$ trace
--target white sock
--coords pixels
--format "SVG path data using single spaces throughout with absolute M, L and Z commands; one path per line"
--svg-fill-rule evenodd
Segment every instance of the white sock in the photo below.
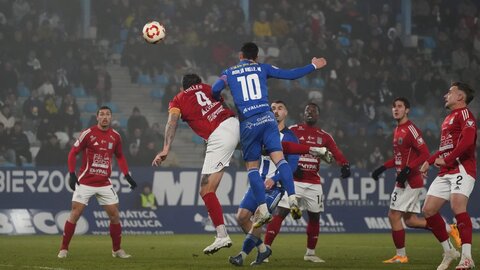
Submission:
M 257 246 L 259 252 L 262 253 L 266 252 L 266 245 L 263 243 L 261 243 L 261 244 Z
M 312 249 L 307 248 L 306 253 L 306 255 L 315 255 L 315 251 L 316 250 Z
M 445 223 L 446 225 L 446 227 L 447 233 L 451 234 L 449 233 L 453 230 L 452 229 L 450 225 L 451 224 Z
M 244 260 L 247 256 L 248 255 L 244 252 L 242 250 L 239 254 L 241 255 Z
M 265 215 L 268 213 L 268 209 L 266 203 L 264 203 L 258 206 L 258 210 L 260 211 L 260 214 Z
M 228 235 L 228 233 L 224 224 L 222 224 L 216 227 L 217 237 L 222 238 L 229 236 Z
M 404 257 L 405 255 L 406 257 L 406 251 L 405 246 L 404 248 L 396 249 L 396 255 Z
M 462 244 L 462 258 L 465 257 L 472 258 L 471 253 L 471 244 Z
M 446 240 L 442 242 L 441 243 L 442 247 L 444 251 L 445 252 L 450 250 L 453 249 L 453 246 L 449 239 Z

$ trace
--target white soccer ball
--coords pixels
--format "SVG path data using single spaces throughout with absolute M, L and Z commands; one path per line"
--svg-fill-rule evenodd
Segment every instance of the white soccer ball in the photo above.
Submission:
M 165 29 L 163 25 L 156 21 L 150 21 L 144 25 L 142 33 L 143 33 L 143 38 L 144 38 L 146 42 L 153 44 L 157 43 L 165 38 L 166 33 Z

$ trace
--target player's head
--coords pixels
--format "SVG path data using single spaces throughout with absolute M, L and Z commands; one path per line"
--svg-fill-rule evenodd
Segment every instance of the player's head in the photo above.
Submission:
M 97 112 L 96 116 L 99 128 L 104 129 L 108 129 L 110 126 L 112 119 L 112 110 L 107 106 L 101 106 L 97 111 Z
M 248 42 L 242 45 L 240 52 L 240 59 L 246 59 L 256 61 L 256 60 L 258 56 L 259 49 L 257 45 L 255 43 L 251 42 Z
M 311 126 L 315 125 L 317 122 L 319 118 L 319 114 L 320 110 L 319 106 L 315 103 L 308 103 L 305 108 L 304 113 L 304 119 L 305 123 Z
M 182 79 L 182 86 L 184 90 L 189 88 L 193 85 L 202 83 L 202 81 L 199 75 L 192 73 L 190 74 L 185 74 Z
M 284 122 L 288 114 L 288 110 L 285 103 L 281 100 L 277 100 L 271 103 L 271 109 L 275 116 L 277 121 L 277 123 Z
M 393 100 L 392 105 L 392 114 L 394 119 L 398 121 L 400 121 L 407 118 L 410 108 L 410 103 L 408 99 L 404 97 L 398 97 Z
M 453 82 L 448 92 L 444 95 L 445 101 L 445 107 L 452 110 L 463 107 L 469 104 L 473 100 L 474 96 L 474 91 L 468 84 L 461 82 Z

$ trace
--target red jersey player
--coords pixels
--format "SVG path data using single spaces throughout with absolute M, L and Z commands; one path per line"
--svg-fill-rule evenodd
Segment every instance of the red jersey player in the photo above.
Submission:
M 319 233 L 319 227 L 320 213 L 323 212 L 323 191 L 319 174 L 320 162 L 320 158 L 313 157 L 309 154 L 305 154 L 300 156 L 298 164 L 298 168 L 294 175 L 295 190 L 298 197 L 301 208 L 307 210 L 308 217 L 307 230 L 307 251 L 303 260 L 315 262 L 325 262 L 315 255 L 315 249 Z M 333 155 L 336 161 L 341 167 L 341 177 L 346 178 L 350 176 L 350 172 L 349 163 L 337 146 L 331 135 L 321 129 L 315 127 L 319 117 L 319 106 L 313 102 L 306 105 L 304 112 L 304 119 L 305 123 L 291 126 L 290 128 L 299 139 L 300 144 L 304 144 L 317 147 L 326 147 Z M 288 202 L 283 197 L 274 213 L 272 221 L 267 226 L 264 244 L 270 246 L 276 236 L 279 232 L 283 221 L 289 212 L 288 207 Z
M 448 269 L 451 262 L 460 256 L 459 252 L 451 245 L 445 227 L 445 222 L 438 212 L 448 200 L 454 213 L 462 242 L 462 250 L 461 259 L 456 269 L 471 269 L 475 267 L 471 256 L 472 224 L 467 209 L 468 200 L 474 186 L 476 174 L 476 145 L 477 133 L 476 120 L 467 106 L 474 98 L 474 90 L 467 84 L 460 82 L 454 82 L 445 96 L 445 107 L 452 111 L 446 117 L 442 124 L 439 150 L 428 159 L 421 167 L 421 172 L 427 173 L 429 165 L 433 164 L 440 169 L 438 175 L 434 180 L 429 188 L 423 208 L 423 212 L 433 233 L 444 249 L 443 259 L 437 270 Z
M 210 86 L 202 83 L 200 77 L 195 74 L 185 74 L 182 80 L 183 91 L 176 95 L 170 103 L 168 120 L 165 131 L 165 141 L 163 149 L 153 160 L 152 165 L 159 166 L 162 161 L 166 159 L 171 147 L 175 134 L 178 121 L 180 117 L 183 121 L 187 122 L 194 132 L 207 141 L 207 147 L 202 172 L 200 194 L 207 208 L 210 217 L 217 231 L 217 236 L 214 243 L 204 249 L 204 254 L 212 254 L 224 247 L 230 247 L 232 242 L 225 228 L 222 209 L 215 192 L 219 184 L 224 172 L 224 168 L 229 166 L 231 158 L 239 140 L 239 124 L 238 119 L 234 117 L 234 112 L 224 106 L 212 97 Z
M 423 178 L 419 170 L 420 165 L 428 159 L 429 155 L 429 151 L 427 146 L 422 137 L 422 133 L 408 118 L 408 114 L 410 110 L 410 103 L 405 97 L 397 97 L 392 104 L 392 113 L 393 117 L 398 123 L 393 135 L 393 158 L 387 161 L 372 173 L 372 178 L 377 181 L 380 175 L 387 169 L 395 168 L 397 172 L 396 185 L 392 193 L 388 215 L 392 230 L 392 235 L 393 241 L 396 247 L 396 255 L 390 259 L 383 261 L 385 263 L 408 263 L 408 258 L 405 249 L 405 231 L 402 222 L 402 218 L 407 226 L 413 228 L 427 228 L 426 220 L 417 216 L 420 211 L 420 198 L 424 185 Z M 458 231 L 454 228 L 447 226 L 453 237 L 458 237 Z
M 110 235 L 112 239 L 112 257 L 127 258 L 132 257 L 120 248 L 121 242 L 121 227 L 118 206 L 118 197 L 113 188 L 109 178 L 111 174 L 112 162 L 112 156 L 115 155 L 117 159 L 119 167 L 124 174 L 132 189 L 136 187 L 136 183 L 129 174 L 128 166 L 122 151 L 121 137 L 115 130 L 110 127 L 112 119 L 112 113 L 110 108 L 106 106 L 102 106 L 97 112 L 97 125 L 91 127 L 83 131 L 73 146 L 68 156 L 68 167 L 70 174 L 69 184 L 72 190 L 74 190 L 72 201 L 72 209 L 70 215 L 65 224 L 62 244 L 57 258 L 66 258 L 68 253 L 68 247 L 75 230 L 76 223 L 80 217 L 84 209 L 88 204 L 90 197 L 96 196 L 99 204 L 103 206 L 110 219 Z M 82 152 L 82 163 L 78 180 L 75 173 L 76 161 L 76 156 Z

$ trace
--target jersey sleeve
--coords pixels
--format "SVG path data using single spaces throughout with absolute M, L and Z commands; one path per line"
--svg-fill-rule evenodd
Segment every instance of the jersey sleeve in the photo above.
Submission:
M 176 113 L 181 114 L 180 106 L 179 101 L 178 95 L 177 95 L 169 102 L 169 106 L 168 111 L 170 113 Z
M 326 133 L 325 134 L 326 142 L 326 146 L 329 151 L 331 152 L 337 163 L 337 164 L 341 166 L 349 163 L 348 161 L 338 147 L 335 142 L 333 138 L 330 134 Z
M 429 156 L 429 151 L 420 131 L 412 125 L 409 126 L 410 133 L 411 147 L 416 150 L 418 154 L 417 158 L 407 161 L 409 162 L 405 165 L 411 168 L 416 168 L 423 164 L 428 158 Z
M 475 144 L 476 130 L 477 132 L 476 122 L 470 112 L 465 110 L 457 116 L 460 122 L 461 129 L 461 133 L 458 142 L 456 146 L 450 154 L 444 160 L 447 165 L 451 165 L 459 157 L 470 147 Z
M 212 88 L 212 97 L 218 101 L 220 100 L 221 96 L 220 94 L 222 90 L 224 90 L 227 85 L 228 85 L 227 76 L 227 71 L 224 71 L 213 85 Z
M 118 140 L 115 147 L 115 152 L 114 152 L 118 162 L 118 165 L 120 169 L 124 175 L 128 174 L 129 170 L 126 159 L 123 153 L 122 142 L 121 138 L 117 133 L 117 140 Z
M 383 166 L 388 169 L 388 168 L 392 168 L 396 165 L 395 164 L 393 157 L 392 159 L 390 159 L 385 162 L 384 162 Z
M 72 147 L 68 155 L 68 169 L 70 173 L 71 173 L 75 172 L 76 166 L 76 156 L 81 152 L 87 147 L 88 140 L 86 138 L 89 133 L 91 133 L 91 129 L 86 129 L 88 130 L 85 130 L 81 133 Z
M 312 64 L 307 65 L 303 67 L 296 68 L 287 70 L 288 69 L 281 69 L 271 65 L 267 64 L 261 64 L 262 68 L 266 70 L 267 74 L 267 77 L 292 80 L 300 78 L 314 71 L 315 69 L 314 65 Z

